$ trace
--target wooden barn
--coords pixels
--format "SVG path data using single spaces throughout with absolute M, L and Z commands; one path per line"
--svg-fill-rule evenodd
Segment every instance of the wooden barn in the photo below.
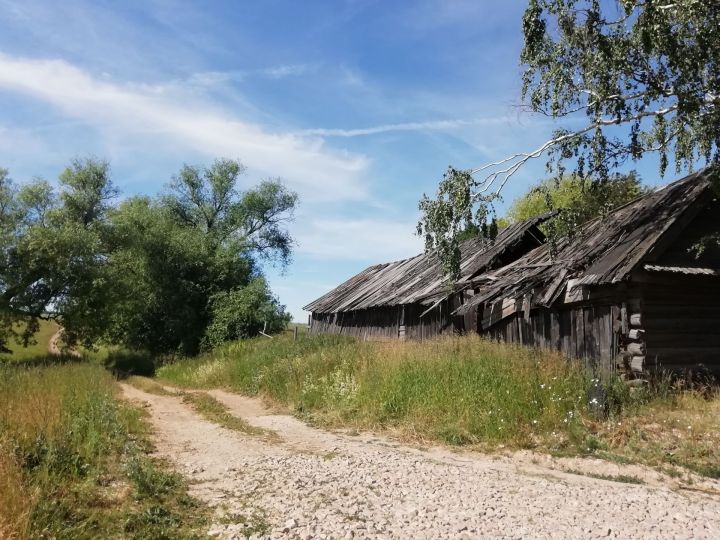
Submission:
M 473 292 L 470 283 L 480 274 L 504 266 L 543 244 L 546 239 L 537 226 L 549 218 L 549 214 L 515 224 L 501 231 L 493 242 L 479 238 L 464 242 L 461 246 L 461 277 L 456 288 L 460 293 L 451 295 L 437 258 L 431 254 L 422 254 L 409 259 L 371 266 L 305 307 L 310 313 L 310 331 L 316 333 L 326 332 L 352 335 L 364 339 L 378 339 L 409 338 L 424 339 L 465 327 L 463 318 L 453 317 L 453 312 L 465 302 Z
M 474 295 L 455 311 L 470 320 L 478 332 L 504 341 L 558 349 L 569 357 L 582 359 L 597 372 L 606 373 L 618 370 L 637 375 L 660 368 L 671 371 L 720 372 L 720 251 L 715 243 L 698 253 L 695 247 L 706 237 L 720 234 L 720 204 L 716 193 L 710 184 L 708 171 L 701 171 L 643 196 L 605 216 L 588 223 L 572 238 L 563 240 L 551 251 L 549 244 L 539 247 L 506 266 L 478 277 L 473 284 Z

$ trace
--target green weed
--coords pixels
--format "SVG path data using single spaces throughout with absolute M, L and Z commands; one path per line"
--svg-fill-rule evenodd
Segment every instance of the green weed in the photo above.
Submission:
M 0 538 L 47 538 L 70 539 L 119 538 L 192 538 L 203 525 L 207 511 L 187 496 L 187 488 L 180 478 L 167 472 L 164 464 L 147 457 L 146 423 L 137 409 L 124 405 L 117 400 L 115 384 L 110 374 L 97 365 L 84 363 L 30 368 L 21 366 L 0 367 Z
M 717 476 L 720 459 L 720 398 L 709 388 L 678 387 L 672 380 L 663 378 L 646 387 L 632 388 L 618 380 L 602 381 L 607 397 L 607 417 L 587 408 L 588 391 L 598 382 L 576 362 L 568 361 L 556 353 L 489 341 L 475 336 L 444 338 L 431 341 L 382 343 L 360 342 L 343 336 L 299 334 L 297 341 L 290 335 L 234 342 L 198 358 L 177 361 L 159 368 L 157 377 L 183 388 L 223 388 L 249 395 L 256 395 L 294 409 L 298 415 L 315 424 L 352 430 L 383 429 L 418 440 L 434 440 L 453 445 L 479 445 L 483 447 L 536 448 L 559 455 L 590 454 L 658 466 L 677 464 L 708 476 Z
M 218 424 L 226 428 L 249 435 L 261 437 L 267 440 L 275 442 L 279 440 L 278 435 L 273 431 L 260 428 L 251 425 L 238 416 L 231 414 L 223 404 L 211 396 L 203 392 L 190 392 L 183 395 L 183 401 L 190 404 L 194 410 L 211 422 Z

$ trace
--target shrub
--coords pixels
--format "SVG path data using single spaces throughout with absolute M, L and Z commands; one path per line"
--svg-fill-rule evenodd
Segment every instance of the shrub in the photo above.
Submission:
M 257 336 L 263 330 L 268 334 L 276 333 L 284 329 L 290 321 L 290 315 L 284 312 L 284 308 L 271 293 L 264 278 L 259 277 L 250 282 L 247 286 L 229 291 L 219 293 L 212 297 L 210 302 L 211 314 L 211 320 L 207 328 L 203 341 L 203 348 L 208 349 L 217 347 L 228 341 Z
M 125 377 L 132 375 L 149 376 L 154 376 L 156 367 L 154 358 L 150 353 L 142 351 L 132 351 L 123 350 L 109 352 L 104 365 L 116 376 Z

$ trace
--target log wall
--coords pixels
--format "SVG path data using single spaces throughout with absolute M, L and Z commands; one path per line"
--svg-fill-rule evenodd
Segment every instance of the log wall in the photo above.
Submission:
M 720 286 L 717 279 L 681 276 L 677 276 L 665 282 L 645 285 L 642 300 L 642 327 L 644 331 L 645 355 L 648 366 L 656 366 L 666 370 L 675 371 L 707 372 L 720 376 Z
M 310 333 L 332 333 L 352 336 L 364 340 L 416 339 L 420 340 L 427 339 L 446 333 L 455 332 L 450 315 L 450 306 L 448 301 L 443 301 L 423 316 L 429 306 L 414 304 L 371 308 L 362 310 L 337 313 L 312 313 L 310 321 Z
M 590 370 L 610 374 L 615 372 L 620 339 L 616 330 L 620 312 L 619 307 L 611 305 L 597 306 L 588 306 L 577 306 L 562 310 L 532 309 L 528 317 L 522 312 L 518 312 L 504 319 L 486 330 L 480 330 L 481 334 L 503 341 L 525 345 L 560 350 L 567 358 L 581 359 Z

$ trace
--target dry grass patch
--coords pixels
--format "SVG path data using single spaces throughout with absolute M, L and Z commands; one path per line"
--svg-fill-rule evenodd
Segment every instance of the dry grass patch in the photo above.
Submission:
M 116 398 L 116 385 L 110 374 L 95 364 L 72 364 L 29 368 L 21 366 L 0 367 L 0 538 L 70 538 L 74 539 L 121 538 L 141 540 L 163 538 L 200 538 L 208 510 L 187 495 L 187 485 L 164 464 L 148 456 L 150 445 L 147 438 L 148 425 L 139 410 L 121 403 Z
M 30 528 L 30 516 L 34 497 L 23 484 L 22 473 L 21 469 L 6 449 L 0 448 L 0 538 L 9 540 L 22 539 L 29 536 Z
M 673 392 L 664 398 L 652 399 L 620 417 L 595 427 L 599 439 L 604 441 L 607 451 L 633 461 L 641 462 L 664 468 L 668 472 L 667 465 L 684 467 L 704 476 L 720 478 L 720 394 L 716 392 L 686 390 Z

